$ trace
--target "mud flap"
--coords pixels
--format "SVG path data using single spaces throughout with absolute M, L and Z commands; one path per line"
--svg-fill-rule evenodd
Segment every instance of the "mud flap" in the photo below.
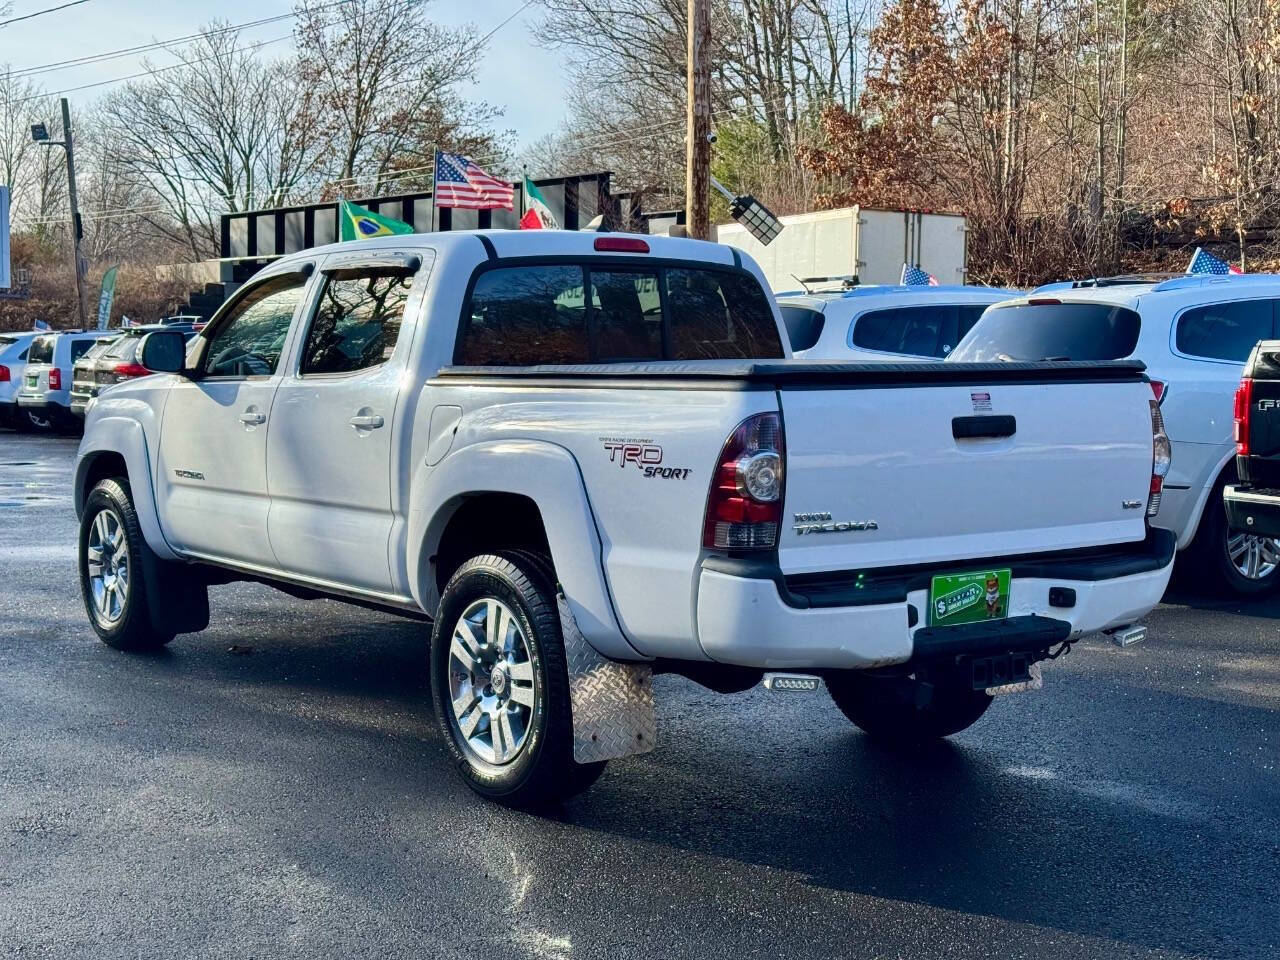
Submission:
M 656 722 L 653 701 L 651 668 L 647 664 L 626 663 L 605 659 L 583 638 L 564 596 L 558 593 L 557 601 L 566 655 L 574 736 L 574 760 L 579 763 L 589 763 L 649 752 L 654 749 L 656 742 Z

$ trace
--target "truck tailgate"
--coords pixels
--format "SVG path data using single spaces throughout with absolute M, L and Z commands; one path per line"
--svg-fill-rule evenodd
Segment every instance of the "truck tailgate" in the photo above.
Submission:
M 896 382 L 889 371 L 843 384 L 798 378 L 778 381 L 786 444 L 785 515 L 779 546 L 780 567 L 787 574 L 940 562 L 1081 548 L 1143 539 L 1152 463 L 1151 392 L 1138 367 L 1070 370 L 1046 365 L 1010 365 L 1010 371 L 936 363 L 914 369 Z

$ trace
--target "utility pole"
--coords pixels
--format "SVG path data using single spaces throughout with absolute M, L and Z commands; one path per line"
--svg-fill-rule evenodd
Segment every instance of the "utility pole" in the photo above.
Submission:
M 688 31 L 687 48 L 687 120 L 686 143 L 686 230 L 688 237 L 710 241 L 710 206 L 709 185 L 711 146 L 710 70 L 711 66 L 709 57 L 710 35 L 709 0 L 687 0 Z
M 88 329 L 86 301 L 86 264 L 81 252 L 82 224 L 79 212 L 74 161 L 74 148 L 68 101 L 64 96 L 61 100 L 61 108 L 68 183 L 68 193 L 72 219 L 73 252 L 78 311 L 81 329 Z

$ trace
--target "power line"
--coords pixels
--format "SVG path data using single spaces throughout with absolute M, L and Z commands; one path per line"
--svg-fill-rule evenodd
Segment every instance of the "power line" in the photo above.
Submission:
M 14 100 L 12 103 L 17 104 L 35 100 L 39 100 L 79 91 L 113 84 L 155 75 L 172 70 L 189 67 L 195 64 L 217 59 L 215 55 L 180 62 L 169 66 L 160 67 L 121 77 L 89 83 L 54 91 L 50 91 Z M 294 35 L 290 34 L 269 40 L 262 41 L 240 48 L 241 51 L 248 51 L 291 39 Z
M 53 7 L 47 8 L 24 15 L 8 19 L 0 22 L 0 27 L 4 27 L 14 23 L 27 20 L 88 2 L 90 0 L 70 0 L 72 1 Z
M 188 35 L 66 60 L 34 65 L 10 71 L 10 77 L 26 77 L 125 57 L 158 49 L 163 49 L 184 43 L 295 18 L 298 13 L 292 12 L 271 17 L 227 26 Z M 338 0 L 314 9 L 318 11 L 341 5 L 351 0 Z

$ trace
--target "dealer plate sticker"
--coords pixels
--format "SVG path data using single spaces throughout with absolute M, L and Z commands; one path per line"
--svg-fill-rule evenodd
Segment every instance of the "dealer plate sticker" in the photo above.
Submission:
M 1012 570 L 1006 569 L 939 575 L 932 578 L 930 594 L 930 625 L 956 625 L 1005 618 L 1008 614 L 1008 604 Z

